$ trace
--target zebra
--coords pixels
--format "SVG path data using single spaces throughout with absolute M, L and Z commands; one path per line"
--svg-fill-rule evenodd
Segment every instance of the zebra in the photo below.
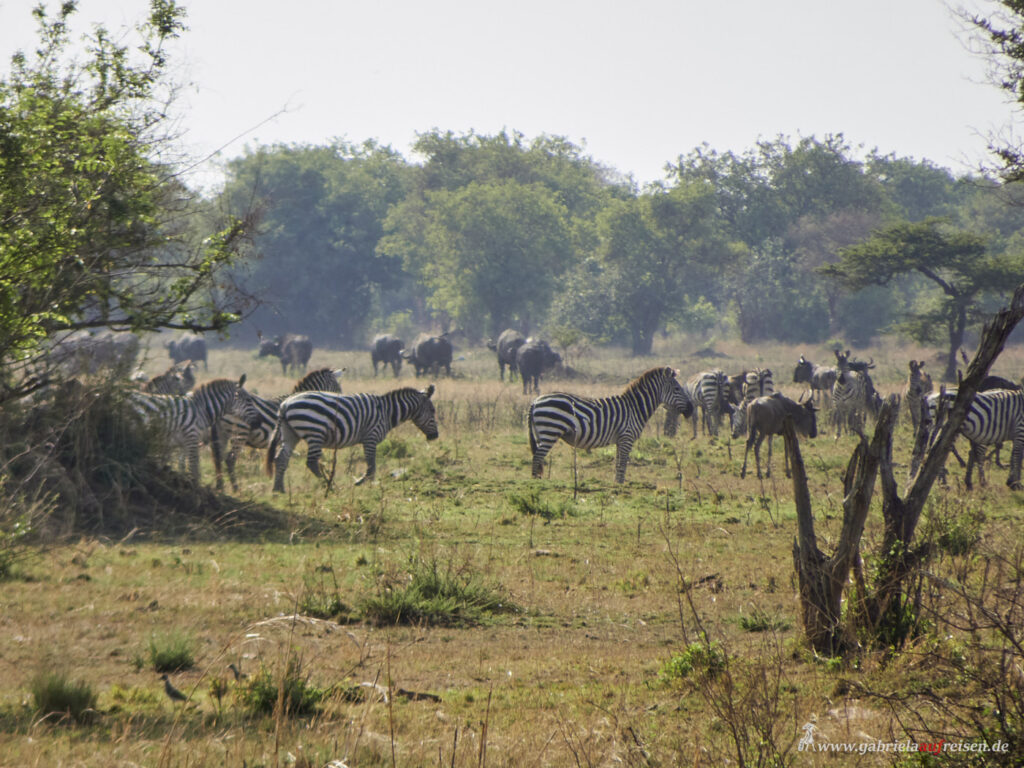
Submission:
M 772 370 L 767 368 L 755 368 L 745 373 L 742 389 L 742 400 L 733 408 L 731 421 L 732 429 L 732 435 L 735 439 L 747 432 L 747 408 L 756 398 L 774 395 L 775 391 Z
M 252 418 L 253 414 L 239 393 L 243 391 L 246 378 L 244 373 L 239 380 L 215 379 L 198 386 L 185 395 L 165 395 L 136 392 L 130 393 L 130 401 L 135 411 L 145 423 L 152 425 L 165 434 L 168 440 L 182 451 L 180 467 L 187 463 L 188 471 L 197 485 L 200 481 L 199 458 L 199 444 L 207 430 L 212 432 L 211 446 L 218 486 L 222 485 L 220 445 L 217 423 L 226 412 L 235 411 Z
M 564 393 L 547 394 L 535 399 L 530 407 L 528 418 L 533 477 L 542 478 L 545 457 L 559 439 L 578 448 L 588 449 L 616 443 L 615 482 L 624 483 L 627 462 L 632 447 L 659 404 L 688 418 L 696 408 L 690 396 L 677 380 L 677 372 L 668 366 L 650 369 L 631 382 L 622 394 L 603 398 L 590 398 Z
M 195 365 L 190 359 L 181 363 L 175 363 L 163 373 L 143 383 L 140 388 L 143 392 L 152 394 L 175 395 L 184 395 L 196 385 Z
M 931 390 L 933 385 L 930 375 L 923 371 L 925 360 L 918 361 L 910 360 L 908 365 L 909 371 L 907 383 L 904 389 L 904 402 L 907 404 L 915 435 L 919 428 L 921 420 L 921 408 L 925 397 Z
M 729 400 L 729 377 L 718 368 L 694 374 L 681 385 L 688 399 L 696 406 L 690 415 L 693 429 L 693 439 L 697 438 L 698 407 L 702 431 L 706 430 L 708 434 L 717 437 L 719 423 L 723 413 L 731 414 L 734 410 Z M 663 433 L 668 437 L 674 437 L 677 431 L 679 411 L 670 408 L 667 413 Z
M 428 441 L 438 439 L 438 429 L 432 396 L 436 388 L 431 385 L 423 391 L 408 387 L 393 390 L 382 395 L 363 394 L 345 395 L 323 392 L 307 392 L 291 395 L 281 403 L 276 426 L 267 450 L 265 467 L 267 474 L 274 477 L 273 492 L 284 492 L 284 476 L 294 446 L 303 438 L 308 443 L 307 466 L 314 475 L 323 478 L 319 462 L 323 448 L 339 448 L 362 443 L 367 466 L 365 474 L 355 481 L 356 486 L 375 476 L 376 446 L 392 428 L 409 419 L 425 434 Z
M 874 410 L 877 395 L 866 369 L 871 366 L 862 362 L 852 363 L 849 359 L 849 349 L 844 353 L 837 348 L 834 352 L 837 360 L 837 375 L 832 391 L 833 417 L 836 427 L 835 439 L 839 440 L 844 424 L 849 432 L 857 432 L 863 428 L 864 415 L 869 408 Z
M 986 447 L 1010 440 L 1012 445 L 1009 473 L 1006 484 L 1013 490 L 1020 490 L 1021 461 L 1024 456 L 1024 392 L 1018 390 L 994 389 L 976 392 L 958 433 L 968 440 L 971 446 L 966 465 L 964 485 L 968 490 L 972 489 L 972 471 L 975 464 L 978 468 L 979 483 L 985 486 L 984 467 Z M 936 423 L 936 412 L 942 393 L 933 393 L 925 398 L 924 414 L 934 431 L 941 425 Z M 952 404 L 957 394 L 957 388 L 943 390 L 948 403 Z
M 266 449 L 277 422 L 279 405 L 289 395 L 282 395 L 271 398 L 264 398 L 242 389 L 239 396 L 249 400 L 250 411 L 256 415 L 248 421 L 236 413 L 227 413 L 221 420 L 220 438 L 227 444 L 227 450 L 224 455 L 228 476 L 233 489 L 238 490 L 235 468 L 237 462 L 238 446 L 242 444 L 255 449 Z M 338 380 L 344 369 L 321 368 L 309 373 L 297 382 L 290 394 L 309 391 L 326 391 L 340 394 L 342 389 Z
M 816 398 L 819 402 L 823 402 L 830 397 L 838 372 L 834 366 L 819 366 L 811 363 L 802 354 L 793 372 L 793 383 L 807 383 L 811 390 L 812 399 Z

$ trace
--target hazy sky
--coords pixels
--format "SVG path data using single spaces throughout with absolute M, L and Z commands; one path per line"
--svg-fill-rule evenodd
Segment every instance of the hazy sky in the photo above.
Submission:
M 408 149 L 418 132 L 434 129 L 491 134 L 506 128 L 533 137 L 542 133 L 566 136 L 596 160 L 644 182 L 661 178 L 664 165 L 704 142 L 720 151 L 744 152 L 761 139 L 843 133 L 850 144 L 932 161 L 960 173 L 984 160 L 987 135 L 1007 128 L 1015 113 L 1003 94 L 986 82 L 986 63 L 966 49 L 967 36 L 948 6 L 939 0 L 862 0 L 854 4 L 820 0 L 522 0 L 497 4 L 480 0 L 185 0 L 190 30 L 175 44 L 176 76 L 190 83 L 181 102 L 187 150 L 200 157 L 223 146 L 222 159 L 241 154 L 246 143 L 324 143 L 337 136 L 356 143 L 372 137 L 415 160 Z M 34 44 L 34 26 L 29 10 L 38 0 L 0 0 L 0 52 L 5 64 L 11 51 Z M 78 0 L 80 23 L 100 21 L 113 30 L 144 18 L 147 0 Z M 203 180 L 215 179 L 216 163 L 206 163 Z

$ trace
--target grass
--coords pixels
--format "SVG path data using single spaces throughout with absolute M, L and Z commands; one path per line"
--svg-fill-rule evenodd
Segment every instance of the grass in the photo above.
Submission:
M 239 457 L 240 492 L 223 512 L 162 525 L 157 518 L 113 536 L 73 536 L 18 561 L 19 578 L 4 581 L 0 662 L 0 761 L 15 765 L 273 765 L 330 763 L 396 765 L 719 765 L 734 757 L 725 724 L 694 685 L 663 685 L 661 673 L 680 681 L 686 664 L 704 663 L 691 648 L 699 636 L 726 652 L 739 687 L 747 668 L 731 660 L 761 660 L 766 639 L 779 643 L 790 739 L 813 717 L 830 740 L 886 739 L 900 727 L 888 708 L 855 697 L 860 685 L 901 694 L 927 685 L 929 671 L 908 654 L 897 663 L 881 654 L 840 666 L 817 663 L 802 643 L 791 552 L 795 523 L 791 484 L 782 477 L 740 480 L 741 441 L 662 437 L 657 416 L 647 428 L 623 486 L 612 484 L 614 452 L 599 449 L 574 455 L 564 443 L 554 447 L 544 480 L 533 481 L 524 423 L 529 400 L 515 384 L 499 384 L 492 352 L 460 348 L 456 378 L 436 381 L 441 439 L 430 444 L 408 423 L 392 431 L 378 457 L 378 480 L 361 487 L 351 484 L 364 471 L 361 448 L 338 451 L 334 487 L 328 494 L 296 455 L 287 471 L 285 495 L 273 495 L 257 454 Z M 969 495 L 961 487 L 962 470 L 950 463 L 950 486 L 936 489 L 929 513 L 937 552 L 936 575 L 952 579 L 965 560 L 1018 542 L 1023 506 L 995 468 L 990 485 Z M 563 388 L 593 396 L 620 392 L 631 376 L 666 361 L 689 373 L 709 366 L 685 339 L 659 340 L 656 357 L 637 361 L 607 349 L 580 363 L 589 379 L 541 382 L 543 392 Z M 820 539 L 834 542 L 842 522 L 842 474 L 855 441 L 826 435 L 802 443 Z M 35 669 L 56 657 L 96 694 L 94 714 L 66 729 L 26 708 Z M 800 391 L 787 381 L 798 356 L 827 362 L 829 350 L 716 343 L 724 369 L 768 364 L 787 395 Z M 211 349 L 209 377 L 249 375 L 251 389 L 267 396 L 291 390 L 276 361 L 258 360 L 249 350 Z M 148 653 L 151 638 L 167 650 L 175 633 L 188 642 L 193 661 L 173 677 L 195 706 L 173 708 Z M 397 386 L 390 375 L 373 378 L 368 353 L 316 351 L 310 365 L 344 367 L 343 390 L 382 392 Z M 897 392 L 909 358 L 928 358 L 923 349 L 872 348 L 880 390 Z M 906 467 L 910 429 L 904 422 L 897 433 L 896 462 Z M 873 509 L 865 539 L 865 554 L 881 538 L 880 515 Z M 1009 349 L 997 374 L 1024 368 L 1024 352 Z M 273 526 L 256 520 L 250 510 L 268 503 L 281 513 Z M 291 712 L 304 717 L 275 716 L 283 681 Z M 146 369 L 156 373 L 168 366 L 157 344 Z M 237 682 L 226 668 L 233 661 L 249 676 Z M 399 384 L 427 385 L 404 371 Z M 203 481 L 213 476 L 204 448 Z

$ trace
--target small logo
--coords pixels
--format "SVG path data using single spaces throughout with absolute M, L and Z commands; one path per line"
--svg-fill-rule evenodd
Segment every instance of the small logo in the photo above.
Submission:
M 804 734 L 798 743 L 798 751 L 802 752 L 814 744 L 814 734 L 816 727 L 813 722 L 808 722 L 802 726 Z

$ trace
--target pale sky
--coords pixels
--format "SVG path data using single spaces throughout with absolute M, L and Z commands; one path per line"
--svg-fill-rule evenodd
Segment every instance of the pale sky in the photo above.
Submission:
M 851 145 L 930 161 L 958 173 L 973 170 L 986 158 L 986 136 L 1009 128 L 1016 114 L 1003 93 L 986 82 L 986 62 L 968 51 L 962 25 L 942 0 L 862 0 L 854 4 L 819 0 L 522 0 L 497 4 L 480 0 L 184 0 L 190 29 L 172 48 L 178 79 L 189 83 L 180 102 L 186 150 L 198 158 L 223 147 L 221 159 L 241 155 L 246 144 L 294 143 L 323 144 L 336 137 L 357 143 L 372 137 L 415 161 L 409 149 L 417 133 L 434 129 L 492 134 L 502 130 L 565 136 L 596 160 L 644 182 L 662 178 L 664 165 L 705 142 L 716 150 L 743 153 L 761 139 L 842 133 Z M 0 71 L 7 73 L 10 52 L 34 45 L 33 0 L 0 0 Z M 113 31 L 145 18 L 147 0 L 78 0 L 78 23 L 100 21 Z M 196 183 L 209 185 L 218 178 L 217 160 L 204 164 Z

